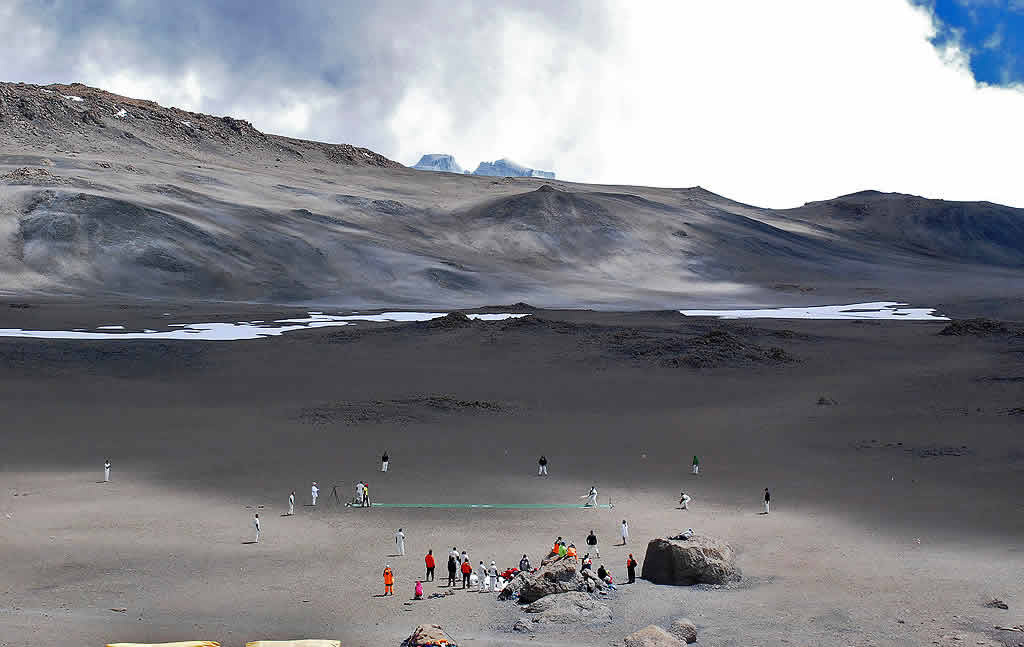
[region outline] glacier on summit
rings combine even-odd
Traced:
[[[463,174],[463,170],[456,161],[453,155],[447,154],[425,154],[420,159],[412,168],[422,170],[456,173]]]

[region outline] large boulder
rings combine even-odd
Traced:
[[[453,638],[438,625],[434,624],[420,624],[413,632],[402,644],[402,647],[458,647]]]
[[[517,597],[520,603],[529,604],[549,595],[576,591],[581,592],[599,592],[606,587],[593,573],[586,571],[581,572],[577,561],[569,559],[558,559],[549,562],[545,561],[542,567],[535,573],[519,573],[512,580],[499,594],[499,599],[511,599]]]
[[[731,546],[725,542],[716,538],[702,535],[695,535],[688,540],[680,541],[657,538],[649,541],[642,569],[642,578],[657,584],[685,585],[704,584],[725,584],[739,580],[742,574],[735,562],[735,553]]]
[[[624,638],[624,643],[625,647],[683,647],[684,643],[679,640],[658,626],[650,625],[629,635]]]
[[[570,592],[548,595],[530,604],[523,609],[527,614],[536,614],[531,618],[534,623],[574,624],[581,623],[603,623],[611,621],[612,615],[609,606],[590,597],[587,593],[574,591]]]
[[[674,620],[668,628],[668,632],[679,640],[688,644],[696,642],[697,638],[697,629],[695,624],[691,620],[684,618]]]

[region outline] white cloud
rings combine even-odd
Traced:
[[[1024,143],[1015,115],[1024,114],[1024,92],[975,85],[962,52],[950,48],[941,57],[928,41],[934,29],[928,11],[904,3],[876,0],[853,3],[792,2],[774,3],[719,0],[713,3],[647,2],[640,11],[634,3],[609,3],[616,35],[603,51],[588,49],[585,41],[566,40],[538,23],[507,22],[508,41],[494,48],[491,73],[499,81],[494,95],[476,107],[479,117],[466,122],[454,121],[445,97],[432,92],[429,74],[409,90],[391,122],[399,147],[396,157],[411,163],[420,152],[454,152],[466,167],[482,157],[503,153],[530,164],[549,163],[562,177],[598,182],[679,186],[700,185],[741,201],[780,208],[868,188],[956,199],[984,199],[1024,206],[1024,186],[1015,180],[1015,158]]]

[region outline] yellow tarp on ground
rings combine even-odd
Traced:
[[[306,639],[302,640],[268,641],[254,641],[246,643],[246,647],[340,647],[342,642],[335,640]]]
[[[184,642],[161,643],[108,643],[106,647],[220,647],[220,643],[213,641],[182,641]]]

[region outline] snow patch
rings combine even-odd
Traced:
[[[267,325],[261,321],[229,323],[168,324],[173,330],[156,331],[147,328],[141,332],[104,332],[108,330],[125,330],[124,326],[117,325],[99,326],[96,332],[81,329],[67,330],[46,330],[0,329],[0,337],[14,337],[48,339],[89,340],[174,340],[219,341],[249,340],[282,335],[287,332],[317,328],[353,325],[360,321],[369,322],[408,322],[427,321],[445,316],[444,312],[387,312],[373,315],[328,315],[311,313],[308,317],[277,320]],[[470,314],[468,318],[486,321],[492,321],[529,316],[526,314]]]
[[[191,128],[192,126],[192,124],[188,121],[181,121],[180,123],[185,126]]]
[[[41,90],[43,93],[52,94],[55,92],[53,91],[48,89],[42,88]]]
[[[117,118],[124,118],[128,116],[128,114],[126,110],[122,108],[116,113],[113,115]]]
[[[948,321],[949,319],[931,308],[908,308],[909,304],[897,302],[871,302],[857,304],[741,310],[679,310],[685,316],[715,317],[723,319],[754,319],[758,318],[775,319],[848,320],[888,320],[911,321]]]
[[[85,100],[81,97],[72,95],[63,95],[63,98],[75,102],[82,102]]]

